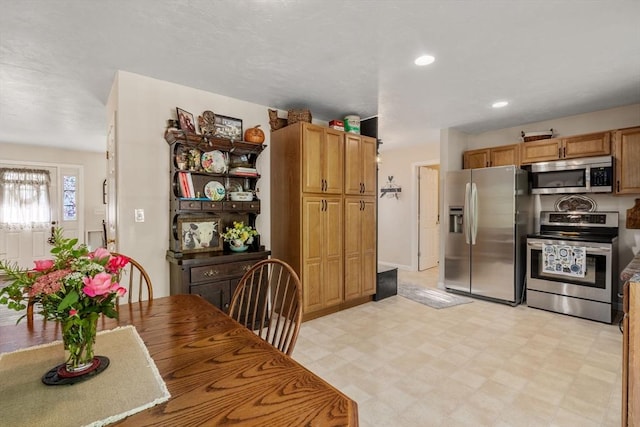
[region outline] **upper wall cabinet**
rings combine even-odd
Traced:
[[[613,132],[616,183],[615,184],[615,194],[635,194],[640,193],[640,153],[640,127],[622,129]]]
[[[603,156],[611,154],[610,132],[602,132],[582,135],[562,138],[557,138],[527,142],[521,144],[521,164],[527,164],[536,162],[585,157]]]
[[[345,133],[345,194],[354,195],[376,195],[376,159],[377,143],[375,138],[348,133]]]
[[[317,193],[342,194],[343,181],[343,147],[344,141],[343,132],[307,123],[300,124],[302,151],[303,185],[302,192]]]
[[[463,169],[472,169],[499,166],[513,165],[520,166],[520,144],[514,144],[510,145],[494,147],[484,149],[470,150],[463,153]]]

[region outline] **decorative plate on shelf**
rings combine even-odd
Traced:
[[[597,203],[592,198],[582,195],[567,195],[557,200],[555,204],[555,210],[562,212],[572,211],[587,212],[594,212],[597,208]]]
[[[243,190],[243,188],[241,184],[237,183],[230,183],[228,187],[227,186],[227,190],[229,193],[236,192],[242,192]]]
[[[223,173],[226,171],[226,167],[225,154],[218,150],[213,150],[202,154],[202,159],[201,163],[203,168],[206,172],[213,173]]]
[[[220,182],[216,181],[210,181],[205,185],[204,190],[205,196],[210,199],[214,201],[220,201],[224,199],[226,193],[224,186]]]

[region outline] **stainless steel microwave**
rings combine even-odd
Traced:
[[[531,164],[531,193],[536,194],[592,193],[611,193],[613,188],[613,156],[604,156],[535,163]]]

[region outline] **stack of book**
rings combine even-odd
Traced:
[[[257,177],[258,175],[256,168],[244,167],[234,167],[229,170],[229,173],[233,175],[242,176],[253,177]]]
[[[182,197],[189,198],[194,198],[195,196],[193,184],[191,174],[188,172],[179,172],[180,189]]]

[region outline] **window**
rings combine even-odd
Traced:
[[[50,175],[48,170],[0,168],[0,228],[11,229],[31,229],[48,227],[51,220],[51,212],[49,192],[50,182]]]
[[[63,221],[72,221],[77,220],[77,211],[76,207],[77,191],[77,180],[76,176],[70,175],[63,175]]]

